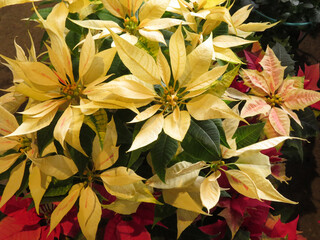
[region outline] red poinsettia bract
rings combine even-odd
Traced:
[[[0,210],[2,212],[7,215],[0,222],[0,240],[19,240],[23,239],[42,240],[53,240],[54,238],[58,238],[62,235],[71,237],[75,237],[79,230],[79,226],[77,222],[76,215],[77,211],[70,211],[61,222],[49,236],[48,235],[50,228],[49,222],[50,214],[55,206],[54,204],[40,205],[40,215],[37,214],[35,208],[28,209],[32,201],[30,198],[24,199],[20,197],[12,197]]]

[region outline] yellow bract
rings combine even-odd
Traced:
[[[171,69],[166,59],[160,49],[156,61],[145,51],[132,45],[115,34],[111,32],[113,38],[116,45],[117,51],[122,61],[129,69],[133,75],[128,75],[120,77],[108,83],[100,85],[92,94],[88,92],[88,96],[95,104],[106,103],[112,103],[114,96],[121,101],[131,102],[138,107],[142,105],[141,101],[145,101],[145,105],[152,103],[153,104],[135,117],[131,122],[135,122],[147,120],[135,138],[129,151],[132,151],[155,141],[162,130],[171,137],[179,141],[182,141],[190,125],[191,116],[197,119],[202,120],[224,117],[225,118],[239,118],[221,99],[209,94],[204,94],[217,80],[225,71],[228,66],[216,66],[209,70],[212,61],[213,47],[211,36],[204,42],[194,49],[190,54],[186,54],[184,39],[182,33],[180,26],[172,36],[169,43],[169,52]],[[157,93],[154,89],[155,86],[159,86],[161,91]],[[170,79],[172,70],[173,79]],[[202,104],[208,105],[205,109]]]

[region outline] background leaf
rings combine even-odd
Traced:
[[[162,132],[151,150],[152,161],[153,167],[156,173],[163,182],[165,182],[165,177],[166,169],[167,165],[169,162],[173,157],[177,151],[178,147],[178,142],[174,139]]]
[[[257,124],[252,124],[243,126],[237,129],[234,135],[233,134],[233,138],[236,138],[237,149],[239,149],[250,145],[257,142],[264,127],[265,123],[255,123]]]
[[[200,159],[204,161],[210,161],[217,160],[221,157],[220,146],[220,134],[218,129],[214,122],[210,120],[201,121],[197,121],[192,118],[189,129],[184,139],[181,144],[184,150],[192,156]]]

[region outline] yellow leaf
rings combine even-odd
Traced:
[[[79,202],[79,210],[78,215],[77,215],[80,227],[86,239],[91,240],[95,240],[96,238],[96,234],[99,222],[100,222],[102,212],[101,207],[101,205],[98,198],[91,188],[92,187],[88,187],[86,188],[81,190],[81,192]]]
[[[141,181],[140,181],[133,184],[136,192],[132,198],[131,198],[127,200],[138,202],[144,202],[158,204],[162,204],[154,198],[153,193],[153,189],[150,187],[146,185]]]
[[[224,73],[228,66],[229,65],[225,65],[223,66],[214,67],[212,70],[205,72],[193,81],[190,81],[187,85],[186,91],[195,91],[208,88]]]
[[[1,0],[0,3],[0,8],[6,6],[12,5],[25,3],[30,2],[36,2],[41,0]]]
[[[185,46],[184,39],[182,34],[181,25],[180,25],[176,32],[171,36],[169,44],[169,51],[171,64],[173,79],[176,81],[180,78],[185,70],[186,66],[186,51]]]
[[[45,21],[36,10],[36,13],[47,32],[50,38],[51,42],[51,47],[53,51],[59,57],[59,61],[64,69],[63,73],[65,71],[72,83],[74,80],[72,69],[72,63],[69,49],[65,41],[64,36],[65,24],[68,13],[69,15],[69,11],[64,1],[55,5]]]
[[[235,163],[239,168],[242,171],[248,173],[247,168],[251,169],[255,168],[256,173],[265,178],[271,174],[271,167],[269,159],[269,157],[259,152],[259,150],[254,150],[256,151],[249,151],[245,152],[240,155],[238,160]]]
[[[281,202],[293,204],[297,204],[297,202],[292,201],[286,198],[279,193],[273,186],[270,181],[265,178],[261,172],[257,171],[257,167],[248,165],[244,170],[247,175],[252,179],[254,179],[255,185],[256,185],[258,194],[260,198],[265,200]],[[244,166],[242,164],[239,168]]]
[[[179,238],[181,234],[195,219],[199,214],[194,212],[182,209],[177,209],[177,239]]]
[[[80,55],[79,66],[79,78],[81,79],[83,76],[89,69],[90,68],[94,58],[95,54],[95,44],[91,34],[89,30],[89,32],[87,36],[81,49]]]
[[[125,215],[129,215],[136,212],[136,211],[140,204],[140,202],[136,202],[123,199],[116,199],[115,201],[110,204],[106,205],[102,205],[102,206],[104,209],[108,209],[117,213]]]
[[[257,41],[246,40],[235,36],[227,35],[222,35],[215,37],[213,40],[213,44],[215,47],[222,48],[229,48],[243,45],[252,43]]]
[[[23,122],[14,132],[9,135],[11,136],[24,135],[30,133],[35,132],[49,125],[53,119],[57,111],[59,106],[57,106],[54,110],[50,112],[46,115],[44,117],[40,118],[25,117]]]
[[[3,107],[0,104],[0,134],[3,135],[7,135],[11,133],[17,129],[19,125],[16,120],[16,119],[13,114],[12,114]]]
[[[160,74],[161,78],[167,87],[168,86],[169,86],[170,79],[171,75],[171,72],[170,67],[166,59],[161,50],[162,49],[159,49],[157,57],[157,64]]]
[[[81,11],[81,9],[85,8],[86,7],[90,4],[90,0],[75,0],[77,1],[71,0],[67,0],[69,3],[69,11],[73,13]]]
[[[109,69],[113,61],[116,52],[116,48],[112,48],[105,50],[98,53],[94,56],[92,63],[90,67],[84,75],[82,79],[84,86],[88,86],[88,85],[105,76]]]
[[[102,149],[101,150],[100,145],[98,141],[98,137],[96,137],[93,144],[92,157],[94,163],[95,169],[96,170],[103,170],[108,168],[112,166],[118,159],[118,147],[116,147],[117,137],[116,127],[113,118],[112,118],[110,122],[107,124],[105,136]]]
[[[187,55],[187,66],[184,73],[179,80],[179,82],[182,86],[186,86],[189,88],[190,81],[194,81],[193,82],[206,72],[207,72],[209,68],[211,63],[214,50],[213,49],[212,40],[212,36],[210,35],[208,39],[195,48],[192,52]]]
[[[51,181],[52,177],[45,174],[41,172],[40,168],[35,165],[31,165],[30,167],[29,182],[29,186],[30,192],[34,202],[35,208],[38,215],[39,213],[39,207],[41,200],[49,185]]]
[[[222,174],[218,171],[217,171],[213,173],[208,177],[204,179],[200,186],[200,195],[203,206],[207,208],[207,212],[209,213],[210,209],[214,207],[218,202],[220,197],[220,187],[217,180],[220,176]]]
[[[248,174],[239,170],[226,170],[228,171],[223,171],[225,172],[229,182],[232,187],[238,192],[247,197],[260,200],[260,198],[258,192],[257,187],[254,181],[250,178]]]
[[[203,162],[198,162],[193,164],[189,162],[183,161],[177,163],[169,168],[166,169],[166,171],[165,182],[161,181],[157,174],[147,180],[146,184],[150,186],[155,188],[166,189],[170,189],[183,188],[194,183],[194,182],[198,176],[200,171],[206,164]]]
[[[133,123],[143,121],[149,118],[155,114],[160,108],[163,105],[157,104],[155,105],[153,105],[137,115],[134,119],[129,122],[129,123]]]
[[[238,57],[231,49],[227,48],[221,48],[214,46],[215,54],[215,56],[214,60],[216,59],[220,59],[229,62],[239,64],[243,64],[241,60]]]
[[[32,102],[30,102],[31,104],[30,103],[31,107],[27,106],[27,109],[20,113],[25,115],[32,116],[32,118],[41,118],[48,114],[49,112],[53,111],[61,105],[67,101],[64,99],[60,99],[62,100],[50,100],[43,102],[32,104]]]
[[[18,83],[17,85],[10,87],[7,89],[2,91],[7,91],[9,92],[5,94],[0,97],[0,105],[6,109],[9,112],[13,114],[17,111],[22,104],[27,100],[27,98],[24,94],[20,94],[17,89]]]
[[[191,118],[189,113],[186,111],[180,111],[178,107],[176,107],[174,111],[164,119],[164,124],[163,129],[166,134],[175,139],[179,141],[183,140],[189,128],[191,122]]]
[[[48,51],[49,56],[51,64],[54,66],[54,69],[56,73],[59,77],[62,80],[66,82],[67,78],[66,74],[66,70],[65,68],[63,59],[59,53],[53,50],[52,49],[52,48],[45,44]],[[69,54],[68,50],[66,53],[67,54]]]
[[[19,62],[18,64],[20,68],[31,83],[41,88],[41,90],[48,91],[59,86],[59,80],[58,78],[50,68],[42,63],[38,62]]]
[[[198,120],[203,120],[221,118],[236,118],[242,120],[244,120],[231,110],[227,104],[219,98],[213,95],[207,94],[205,94],[198,97],[194,98],[186,104],[187,106],[188,111],[192,117],[193,117]]]
[[[105,90],[105,91],[109,91],[115,94],[126,98],[135,99],[153,99],[157,95],[154,90],[152,85],[144,82],[133,75],[125,75],[116,79],[101,86],[99,86]]]
[[[117,133],[116,126],[113,116],[108,124],[107,124],[105,137],[104,140],[104,145],[109,144],[113,144],[111,145],[116,146],[117,140]]]
[[[54,144],[54,143],[53,139],[44,149],[41,154],[41,156],[45,156],[51,153],[57,154],[57,150]]]
[[[138,17],[140,21],[142,21],[146,19],[151,20],[161,18],[169,4],[170,0],[156,1],[158,0],[149,0],[143,4],[139,11],[139,13]]]
[[[62,155],[55,155],[53,156],[49,156],[41,158],[31,158],[31,159],[39,168],[42,172],[50,176],[52,176],[60,180],[64,180],[74,175],[74,174],[78,172],[78,170],[73,160]]]
[[[238,25],[238,30],[251,33],[252,32],[258,32],[265,31],[265,30],[270,28],[273,27],[279,23],[279,22],[272,23],[272,24],[269,22],[260,22],[262,23],[254,22],[250,22],[252,23],[243,24],[239,26]]]
[[[18,93],[23,94],[24,98],[25,98],[22,103],[25,101],[27,96],[35,100],[41,101],[45,101],[50,99],[51,97],[47,94],[42,91],[40,91],[29,86],[24,82],[20,83],[15,85],[15,89],[17,92]],[[15,112],[19,108],[21,104],[16,108]]]
[[[72,186],[72,187],[69,192],[67,197],[64,198],[54,210],[51,215],[50,230],[49,235],[52,231],[60,222],[63,218],[69,211],[77,200],[79,196],[80,192],[84,185],[83,183],[79,183],[77,184]]]
[[[203,180],[203,178],[199,176],[199,180],[194,182],[193,184],[188,187],[184,188],[166,189],[165,188],[162,192],[165,203],[169,204],[177,208],[186,210],[201,214],[208,215],[203,211],[202,210],[202,205],[200,197],[200,184]]]
[[[144,180],[144,178],[138,175],[132,170],[126,167],[116,167],[118,168],[113,168],[106,171],[100,174],[100,178],[102,179],[104,183],[110,186],[120,186],[132,184],[139,181]]]
[[[157,19],[147,20],[142,23],[140,23],[139,27],[143,27],[143,29],[152,31],[157,30],[169,28],[174,26],[182,24],[187,24],[183,21],[178,19],[168,18],[159,18]]]
[[[86,156],[87,155],[83,149],[80,142],[80,131],[83,123],[84,117],[84,115],[79,108],[72,108],[72,121],[70,125],[69,129],[67,133],[65,141],[74,148]]]
[[[132,151],[145,146],[157,140],[158,136],[161,132],[163,127],[164,121],[164,119],[162,113],[153,116],[149,119],[144,124],[139,132],[136,136],[129,150],[127,151]]]
[[[117,28],[121,31],[116,33],[121,33],[122,31],[122,30],[119,25],[115,22],[114,21],[98,20],[79,20],[69,19],[69,20],[78,25],[84,28],[87,28],[95,30],[106,30],[106,28],[114,29]]]
[[[0,137],[0,153],[1,155],[7,151],[16,147],[16,146],[19,147],[18,145],[21,143],[16,140],[13,140],[8,138],[2,137]],[[2,157],[0,157],[0,170],[1,168],[0,173],[3,168],[2,165],[3,163],[6,166],[11,161],[5,160],[1,160]],[[5,156],[4,157],[4,158],[8,156],[11,156],[9,155]],[[12,158],[12,155],[11,157],[8,158]],[[21,154],[19,153],[18,153],[19,155]]]
[[[110,32],[116,45],[117,50],[120,57],[123,62],[130,71],[134,75],[143,81],[152,84],[161,84],[160,76],[159,71],[153,57],[143,50],[136,47],[112,32]]]
[[[165,46],[166,44],[165,40],[161,32],[157,30],[150,30],[144,29],[140,29],[139,32],[141,35],[150,41],[155,42],[160,42],[164,44]]]
[[[278,137],[272,138],[265,140],[261,141],[243,148],[241,148],[236,151],[234,156],[238,156],[243,153],[252,150],[259,150],[257,151],[268,149],[276,146],[284,141],[288,139],[291,139],[291,137],[287,136],[282,136]]]
[[[55,128],[54,129],[53,135],[56,140],[58,140],[62,147],[63,145],[64,147],[64,142],[66,135],[69,130],[73,115],[71,106],[68,106],[66,110],[63,113],[56,124]]]
[[[125,14],[122,6],[120,2],[121,1],[113,0],[102,0],[102,2],[105,8],[113,15],[119,18],[125,18]]]
[[[20,187],[24,174],[26,164],[26,160],[24,160],[12,169],[10,175],[9,179],[6,185],[1,198],[0,204],[0,208],[13,196]]]
[[[232,16],[232,20],[235,26],[237,27],[243,23],[249,16],[253,8],[252,5],[246,5],[235,12]]]
[[[117,186],[119,185],[109,185],[105,183],[104,182],[104,186],[107,191],[108,192],[118,198],[130,200],[131,199],[136,195],[136,190],[134,184],[123,185]],[[104,176],[102,174],[101,179],[104,180]]]

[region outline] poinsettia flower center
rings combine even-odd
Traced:
[[[193,8],[194,12],[198,12],[200,9],[199,8],[199,4],[196,2],[193,3]]]
[[[85,169],[83,173],[83,176],[87,179],[85,180],[88,185],[91,186],[94,179],[94,175],[93,171],[89,170],[90,169]]]
[[[172,88],[165,88],[161,100],[162,105],[163,105],[165,110],[172,110],[178,105],[179,101],[179,97],[176,91]]]
[[[61,94],[65,96],[68,100],[79,97],[81,95],[83,87],[76,83],[71,83],[73,84],[67,84],[62,86],[64,87],[61,87]]]
[[[26,137],[20,137],[19,141],[20,143],[19,151],[22,152],[26,152],[30,150],[31,150],[31,143],[32,143],[31,139],[30,139]]]
[[[137,18],[134,16],[130,17],[126,17],[124,20],[124,27],[127,32],[133,35],[135,35],[138,25],[139,25],[138,22]]]
[[[267,103],[273,107],[276,106],[278,106],[282,105],[283,101],[282,97],[277,94],[267,97]]]
[[[221,167],[225,165],[225,162],[223,160],[219,160],[217,161],[213,161],[210,166],[211,168],[214,172],[216,171]]]

